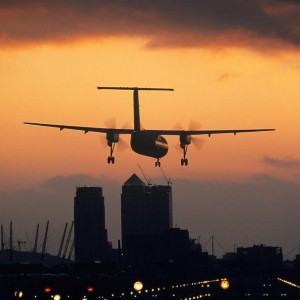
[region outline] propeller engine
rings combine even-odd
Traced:
[[[106,134],[106,143],[110,148],[110,154],[107,159],[108,164],[112,163],[113,165],[115,161],[115,157],[113,156],[114,148],[115,150],[115,146],[118,142],[118,147],[120,150],[124,150],[127,146],[124,140],[120,138],[119,133],[116,132],[115,128],[117,128],[116,126],[116,122],[114,118],[113,118],[106,121],[105,124],[107,127],[111,128]]]
[[[198,151],[203,145],[204,140],[194,137],[193,135],[193,137],[183,130],[179,137],[180,143],[180,147],[183,151],[183,158],[181,159],[181,163],[182,167],[183,165],[187,166],[188,164],[188,160],[186,157],[187,152],[189,144],[193,144],[196,148]],[[199,123],[195,121],[191,121],[189,126],[189,130],[196,130],[200,128],[201,127]]]
[[[184,133],[180,134],[180,147],[182,148],[186,145],[187,145],[191,144],[192,140],[192,139],[191,135],[189,135],[183,132]]]
[[[114,143],[118,143],[120,141],[119,136],[119,134],[114,132],[114,130],[112,130],[106,133],[106,135],[107,145],[110,146]]]

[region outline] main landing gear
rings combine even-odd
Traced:
[[[115,157],[113,155],[114,150],[115,146],[115,142],[112,142],[108,141],[107,144],[110,148],[110,156],[108,156],[107,161],[108,164],[112,163],[113,165],[115,162]]]
[[[115,144],[119,142],[119,134],[114,132],[113,130],[106,132],[107,146],[111,147],[110,148],[110,154],[107,159],[107,163],[110,164],[110,163],[114,164],[115,162],[115,156],[114,158],[113,153],[115,148]]]
[[[181,166],[185,166],[183,165],[187,166],[188,164],[188,159],[186,157],[188,146],[188,144],[182,144],[181,142],[180,146],[183,150],[183,158],[181,160]]]

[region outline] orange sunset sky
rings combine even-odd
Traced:
[[[200,151],[191,146],[188,153],[189,167],[180,167],[182,153],[175,148],[179,143],[179,137],[168,137],[169,154],[160,161],[165,172],[174,181],[174,215],[182,227],[189,228],[194,235],[202,233],[203,224],[198,225],[197,220],[204,208],[197,202],[184,202],[190,209],[186,215],[200,209],[189,222],[180,212],[181,206],[179,196],[187,194],[176,182],[228,182],[245,185],[258,176],[264,176],[283,185],[282,198],[276,199],[278,207],[286,206],[287,196],[299,200],[300,162],[299,116],[300,40],[300,5],[297,1],[265,0],[230,0],[102,1],[42,1],[31,0],[22,2],[0,1],[0,95],[1,99],[0,124],[1,143],[0,152],[0,210],[6,223],[12,220],[23,226],[33,227],[39,218],[35,217],[26,223],[22,218],[21,206],[28,216],[41,210],[41,206],[49,208],[53,215],[44,211],[39,220],[53,219],[57,213],[50,202],[36,204],[28,209],[26,201],[18,198],[19,191],[26,189],[33,198],[41,195],[32,191],[44,189],[44,183],[58,176],[65,178],[82,175],[107,182],[116,182],[119,194],[122,183],[134,172],[142,177],[137,162],[153,182],[165,182],[159,168],[154,167],[155,160],[131,152],[129,136],[123,136],[129,147],[123,151],[116,150],[116,165],[106,165],[109,147],[104,147],[99,134],[75,132],[23,125],[23,121],[84,126],[103,127],[113,116],[118,126],[133,125],[132,93],[125,91],[98,91],[97,85],[175,88],[173,92],[140,92],[140,109],[142,125],[147,129],[173,129],[180,126],[187,129],[191,120],[197,121],[203,129],[227,129],[276,128],[276,132],[250,133],[231,135],[200,136],[205,141]],[[288,248],[300,242],[296,235],[287,241],[285,237],[295,224],[290,223],[282,234],[282,239],[261,241],[282,244]],[[72,216],[72,197],[64,207],[68,212],[55,217],[58,225]],[[108,228],[114,240],[118,237],[119,223],[108,216]],[[214,224],[205,223],[205,236],[222,230]],[[255,242],[256,231],[245,229],[251,237],[244,242],[240,232],[240,243]],[[278,216],[275,212],[267,226],[269,236]],[[261,191],[267,201],[279,193],[272,191],[270,195]],[[234,228],[234,224],[229,228],[225,228],[221,238],[229,239],[225,232]],[[75,186],[89,182],[76,182],[69,195],[74,196]],[[290,206],[291,211],[285,211],[285,217],[299,208]],[[109,213],[120,207],[108,204]],[[194,190],[195,195],[201,195],[201,190]],[[226,223],[227,216],[223,216],[219,217]],[[263,206],[268,212],[268,201]],[[240,211],[233,211],[234,215],[238,216]],[[106,197],[111,197],[107,188]],[[249,191],[254,192],[249,183]]]

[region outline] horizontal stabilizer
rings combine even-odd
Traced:
[[[116,90],[141,90],[164,91],[174,91],[174,89],[170,88],[150,88],[134,87],[104,87],[100,86],[98,87],[97,88],[97,89],[101,89]]]

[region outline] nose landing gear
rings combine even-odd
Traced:
[[[161,159],[157,158],[157,161],[155,163],[155,167],[160,167],[161,164],[159,160]]]

